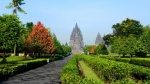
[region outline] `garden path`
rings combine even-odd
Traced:
[[[58,84],[60,83],[60,79],[61,71],[64,65],[66,65],[72,56],[67,56],[69,57],[66,57],[63,59],[51,62],[45,65],[35,69],[31,70],[28,71],[14,76],[9,78],[6,80],[2,82],[0,82],[0,84]]]

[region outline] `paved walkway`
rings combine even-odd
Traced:
[[[41,67],[25,72],[17,75],[13,77],[11,77],[7,80],[2,82],[0,82],[0,84],[59,84],[60,80],[61,71],[63,66],[66,65],[72,56],[69,56],[65,58],[64,59],[55,61],[47,64]]]

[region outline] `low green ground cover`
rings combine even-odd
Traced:
[[[93,79],[93,80],[98,82],[100,84],[104,84],[104,80],[103,82],[95,73],[89,66],[85,64],[85,62],[81,60],[82,61],[79,61],[80,64],[83,71],[85,75],[85,77],[90,78],[88,79]]]

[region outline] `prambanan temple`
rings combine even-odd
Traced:
[[[95,45],[102,44],[104,44],[104,42],[100,34],[101,33],[98,33],[95,41]]]
[[[76,27],[74,27],[70,37],[70,46],[72,50],[72,54],[76,54],[83,53],[84,42],[83,41],[83,37],[79,27],[78,28],[77,22],[75,26]]]

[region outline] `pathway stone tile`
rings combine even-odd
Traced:
[[[0,84],[59,84],[60,81],[61,71],[64,65],[66,65],[72,56],[67,56],[69,57],[66,57],[63,59],[52,62],[49,63],[45,65],[35,69],[30,70],[20,74],[14,76],[9,78],[8,79],[4,81],[0,81]]]

